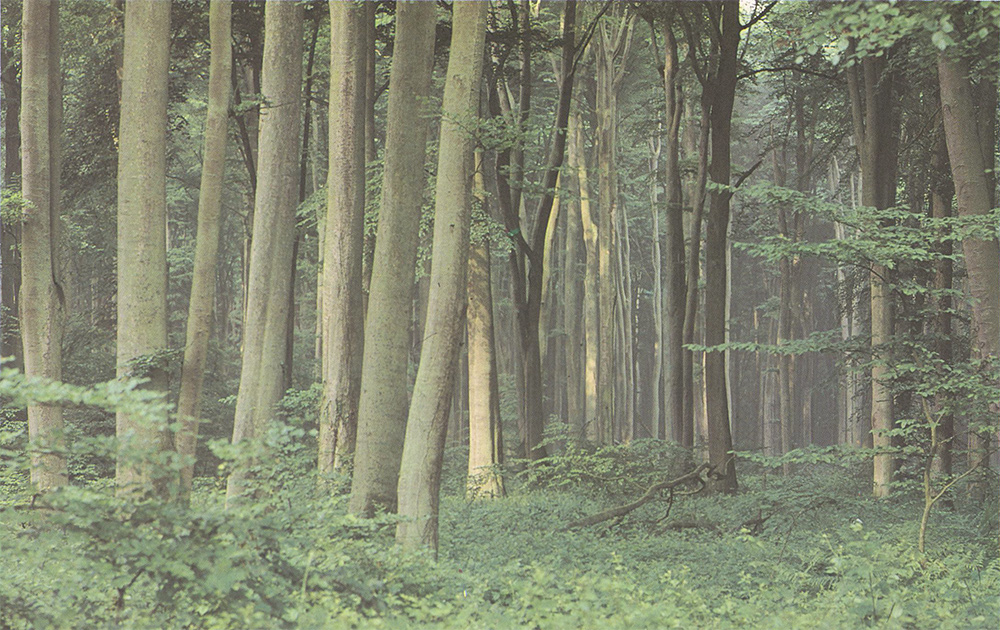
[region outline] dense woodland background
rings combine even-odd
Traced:
[[[609,1],[299,2],[24,0],[2,4],[2,474],[4,564],[13,584],[0,595],[3,627],[290,627],[427,626],[568,627],[989,627],[997,615],[997,453],[1000,434],[1000,258],[996,178],[1000,4],[965,2],[613,2]]]

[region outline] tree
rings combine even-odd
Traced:
[[[619,223],[619,198],[617,167],[617,151],[618,99],[633,31],[635,16],[624,13],[624,6],[619,4],[620,14],[611,16],[620,23],[616,27],[601,23],[595,44],[597,96],[597,130],[598,197],[600,205],[597,234],[598,244],[599,290],[599,354],[597,378],[598,411],[597,420],[599,441],[608,445],[612,442],[615,417],[614,408],[614,388],[616,359],[614,349],[614,324],[616,311],[625,307],[615,296],[615,274],[612,265],[612,255]]]
[[[167,344],[166,263],[166,143],[170,26],[170,4],[156,0],[136,0],[126,3],[118,166],[117,371],[119,378],[138,376],[148,378],[148,388],[166,391],[167,375],[164,364]],[[155,422],[119,411],[116,415],[116,433],[123,443],[115,478],[121,489],[153,481],[147,464],[135,459],[168,447],[164,417]]]
[[[954,186],[958,217],[986,216],[995,205],[995,139],[996,83],[986,75],[981,80],[982,91],[978,99],[971,78],[971,65],[967,57],[951,46],[940,53],[937,64],[944,130]],[[997,362],[1000,358],[1000,246],[995,231],[991,238],[966,237],[962,242],[968,276],[968,284],[972,299],[973,327],[976,351],[995,375],[990,379],[996,384]],[[986,463],[985,449],[977,448],[970,463],[978,467]],[[996,62],[997,56],[994,31],[988,45],[990,62]],[[990,442],[994,436],[979,435],[980,442]],[[990,410],[995,414],[1000,408],[994,399]],[[976,100],[981,102],[981,112],[977,117]],[[980,483],[975,491],[981,495],[985,492]]]
[[[862,175],[862,205],[881,210],[889,209],[894,204],[897,173],[898,119],[893,109],[894,77],[887,59],[889,52],[882,56],[867,56],[848,69],[847,76],[854,130],[860,158]],[[890,365],[889,342],[893,332],[893,312],[891,298],[889,270],[886,266],[874,264],[870,273],[871,327],[871,346],[878,358],[873,362],[871,378],[872,397],[871,424],[873,444],[877,450],[891,447],[891,439],[887,432],[893,428],[893,398],[889,381]],[[873,493],[879,497],[886,497],[896,468],[892,453],[876,453],[874,462]]]
[[[519,188],[510,186],[511,179],[517,182],[518,158],[511,165],[506,151],[499,154],[496,165],[499,188],[498,202],[505,228],[516,243],[511,258],[514,299],[523,372],[519,376],[523,386],[524,447],[526,458],[537,460],[546,457],[546,450],[541,443],[544,428],[543,405],[543,380],[539,341],[539,325],[544,274],[544,247],[549,216],[553,207],[557,180],[565,155],[571,98],[577,60],[575,38],[576,1],[567,0],[563,11],[561,64],[558,81],[559,89],[554,127],[543,171],[541,185],[543,192],[535,207],[532,232],[528,236],[522,228],[519,213],[521,193]],[[499,113],[500,101],[497,87],[494,83],[490,97],[491,116]],[[527,116],[524,104],[527,98],[522,94],[522,115]],[[509,179],[505,172],[509,165],[512,174]],[[522,91],[528,89],[522,76]]]
[[[24,0],[22,19],[22,77],[20,111],[22,193],[25,203],[21,225],[21,282],[19,304],[25,374],[59,381],[62,374],[62,341],[64,298],[59,278],[60,164],[60,135],[62,128],[62,83],[60,73],[59,1],[55,0]],[[63,413],[58,405],[33,404],[28,407],[28,427],[32,450],[30,478],[32,485],[42,492],[67,483],[66,460],[63,451]]]
[[[495,468],[503,462],[503,446],[501,429],[491,281],[490,244],[487,234],[476,234],[470,243],[467,279],[467,305],[466,324],[468,343],[469,448],[467,492],[468,498],[489,498],[503,496],[505,492],[503,478]],[[478,153],[474,179],[474,194],[484,215],[489,216],[487,209],[488,204],[482,172],[482,156]]]
[[[454,5],[451,49],[443,99],[435,206],[433,250],[425,336],[408,416],[398,487],[399,515],[404,518],[397,526],[396,538],[405,550],[425,546],[437,551],[439,493],[446,432],[458,361],[458,351],[465,322],[467,267],[468,260],[474,139],[470,128],[477,118],[484,49],[487,2],[462,2]]]
[[[396,32],[390,77],[385,150],[385,168],[366,324],[354,472],[349,508],[353,513],[370,515],[380,506],[394,512],[396,504],[396,492],[408,407],[406,384],[413,274],[416,264],[417,248],[428,128],[421,111],[421,101],[429,94],[435,35],[435,5],[429,2],[403,1],[397,3]]]
[[[301,124],[302,50],[303,6],[292,2],[268,2],[265,9],[264,50],[261,89],[264,104],[261,109],[252,243],[243,342],[242,365],[232,441],[237,444],[245,440],[259,440],[264,437],[275,406],[284,393],[284,372],[290,367],[285,363],[287,311],[297,202]],[[227,500],[236,500],[246,489],[248,464],[244,463],[231,473],[227,489]]]
[[[210,60],[208,111],[206,117],[202,170],[199,198],[197,240],[192,273],[191,297],[189,302],[185,345],[177,407],[181,428],[175,438],[177,454],[191,459],[181,470],[181,492],[186,496],[190,493],[196,453],[202,387],[213,313],[219,240],[221,231],[222,193],[225,180],[225,165],[232,62],[231,43],[231,0],[212,0],[209,10],[211,55]]]
[[[711,161],[708,172],[713,183],[721,187],[712,192],[706,228],[705,251],[705,346],[720,346],[726,342],[726,320],[727,286],[726,243],[730,216],[731,134],[733,107],[737,82],[737,55],[743,26],[739,20],[739,3],[729,0],[706,6],[719,34],[719,53],[716,71],[711,78],[712,107],[709,121],[711,128]],[[709,463],[718,470],[711,486],[724,492],[736,491],[735,464],[731,455],[732,445],[727,389],[726,360],[723,352],[714,351],[707,354],[705,362],[706,412],[708,423]]]
[[[662,309],[665,321],[663,367],[665,371],[664,396],[664,421],[674,442],[682,443],[685,425],[683,412],[684,392],[683,349],[686,296],[685,285],[685,258],[682,195],[679,160],[679,133],[683,110],[681,101],[678,51],[671,18],[663,27],[665,41],[664,72],[666,141],[665,145],[666,221],[665,230],[666,288],[664,292]],[[701,238],[699,234],[692,233],[692,242]]]
[[[365,147],[367,39],[366,8],[361,3],[333,2],[329,4],[331,28],[329,131],[329,162],[322,276],[322,364],[323,398],[320,420],[319,453],[319,470],[324,473],[341,464],[345,453],[354,452],[357,429],[363,335],[363,323],[361,273],[365,195]]]

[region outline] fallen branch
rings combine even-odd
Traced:
[[[659,493],[669,489],[671,502],[674,494],[674,489],[683,484],[692,481],[698,482],[699,488],[689,494],[702,490],[706,483],[701,473],[710,470],[710,466],[705,462],[691,471],[673,480],[656,483],[648,488],[640,498],[630,503],[603,511],[591,516],[569,522],[557,531],[567,531],[572,529],[594,525],[605,521],[622,517],[655,499]]]

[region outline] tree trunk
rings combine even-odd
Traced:
[[[710,101],[711,91],[706,84],[703,89],[698,147],[698,166],[696,180],[693,187],[691,228],[686,269],[686,288],[683,340],[684,345],[695,343],[695,336],[699,298],[699,289],[701,237],[708,171],[709,142],[711,129],[710,120]],[[683,405],[683,424],[680,435],[674,438],[686,448],[694,448],[696,392],[694,381],[694,371],[695,357],[693,351],[684,349],[682,359],[682,375],[684,392]]]
[[[860,152],[862,175],[862,205],[882,210],[894,205],[895,195],[898,134],[898,124],[893,111],[893,75],[889,69],[885,58],[868,57],[863,60],[861,68],[864,77],[859,79],[857,67],[848,70],[848,84],[856,139]],[[893,313],[889,269],[883,265],[874,264],[870,275],[871,333],[872,350],[875,357],[871,372],[871,429],[874,448],[884,450],[891,448],[891,438],[885,433],[893,428],[893,396],[888,382],[891,360],[888,345],[893,333]],[[896,465],[893,455],[887,451],[875,454],[873,476],[873,494],[878,497],[888,496]]]
[[[584,333],[585,346],[584,351],[584,415],[581,436],[593,441],[598,440],[597,413],[597,381],[599,342],[598,316],[600,299],[598,285],[599,269],[597,255],[597,227],[591,212],[588,171],[583,134],[578,114],[574,114],[572,125],[572,140],[569,154],[570,162],[577,175],[580,197],[580,212],[585,250],[585,267],[583,309]]]
[[[412,307],[413,272],[416,264],[419,224],[425,180],[424,171],[428,126],[420,107],[413,104],[429,94],[433,59],[436,7],[431,2],[397,2],[396,35],[390,80],[385,153],[385,169],[369,300],[368,317],[366,323],[354,471],[349,508],[355,514],[372,515],[379,506],[395,512],[397,486],[408,408],[406,389]]]
[[[940,361],[945,365],[951,365],[953,359],[951,314],[953,306],[950,292],[953,287],[952,241],[945,240],[940,243],[939,254],[943,257],[935,263],[933,285],[936,295],[934,309],[933,331],[936,339],[935,350]],[[950,177],[944,174],[950,171],[943,125],[939,130],[934,152],[931,157],[931,171],[936,180],[931,187],[930,201],[932,218],[936,220],[946,220],[952,216],[952,202],[954,187]],[[934,465],[935,471],[939,474],[950,477],[953,471],[953,442],[955,437],[954,414],[946,410],[940,417],[940,424],[937,430],[937,437],[940,443]],[[942,392],[936,396],[936,406],[940,409],[950,407],[951,403],[948,393]]]
[[[166,287],[167,281],[166,246],[166,163],[167,91],[169,62],[170,4],[153,0],[137,0],[125,6],[125,29],[118,167],[117,377],[147,377],[150,390],[166,391],[167,377],[161,354],[167,347]],[[167,447],[166,418],[141,418],[119,411],[116,415],[116,434],[121,441],[116,476],[118,488],[124,490],[153,481],[148,456]]]
[[[566,418],[569,425],[569,438],[577,440],[582,439],[586,420],[585,412],[584,379],[585,345],[583,319],[583,286],[580,275],[586,262],[582,260],[583,230],[581,217],[572,198],[566,201],[566,211],[563,300],[564,304],[563,319],[564,323],[566,379]],[[568,155],[573,156],[575,140],[571,137],[568,142]],[[576,165],[570,156],[568,173],[575,174]]]
[[[196,456],[202,387],[214,306],[217,257],[221,227],[222,193],[224,184],[231,68],[231,0],[213,0],[210,5],[210,31],[211,49],[208,110],[205,124],[203,161],[199,197],[197,236],[187,321],[186,338],[177,408],[181,427],[175,438],[176,453],[190,460],[184,463],[180,475],[182,500],[188,501],[192,484]]]
[[[739,3],[727,0],[720,3],[721,19],[720,55],[710,117],[712,157],[709,173],[713,183],[727,188],[712,193],[706,229],[705,287],[705,345],[709,347],[718,346],[726,342],[726,293],[727,281],[726,262],[727,236],[730,214],[730,191],[731,162],[730,147],[732,116],[737,80],[737,57],[740,38]],[[735,491],[737,486],[735,467],[731,454],[732,446],[727,390],[727,380],[725,354],[719,351],[708,352],[705,361],[706,409],[708,436],[709,464],[716,468],[716,476],[710,483],[712,489],[727,493]]]
[[[303,7],[295,3],[270,2],[265,5],[264,49],[261,92],[266,104],[261,110],[252,245],[250,254],[247,308],[245,315],[242,366],[234,423],[233,443],[263,439],[273,416],[274,407],[282,397],[289,367],[286,363],[287,322],[295,233],[295,212],[297,206],[301,124],[302,51]],[[249,462],[244,462],[233,471],[227,486],[227,501],[237,500],[247,490]]]
[[[945,51],[938,58],[938,68],[944,128],[959,217],[974,217],[986,215],[995,204],[992,171],[996,166],[986,160],[992,154],[993,140],[989,130],[994,123],[996,85],[989,80],[984,80],[994,107],[984,107],[985,125],[977,120],[969,62],[956,53]],[[991,238],[964,238],[962,245],[968,275],[968,284],[972,299],[973,328],[978,355],[988,363],[987,367],[995,376],[1000,355],[1000,247],[995,232]],[[996,436],[980,432],[976,437],[978,443],[971,449],[970,464],[985,467],[989,443],[996,441]],[[973,487],[973,495],[978,499],[986,495],[985,479],[981,477]],[[993,400],[990,407],[994,414],[1000,413],[1000,406]]]
[[[439,493],[448,417],[458,363],[457,359],[465,320],[467,271],[471,204],[470,189],[472,183],[474,139],[463,125],[477,116],[486,28],[487,2],[467,2],[454,5],[452,40],[443,100],[436,192],[432,266],[425,336],[408,416],[398,487],[399,513],[403,520],[397,524],[396,539],[406,551],[426,546],[437,552]]]
[[[329,158],[325,230],[323,239],[322,344],[323,351],[322,370],[323,396],[320,416],[318,469],[322,474],[339,467],[354,450],[356,438],[363,337],[363,318],[361,275],[365,196],[365,130],[367,35],[365,6],[356,3],[334,2],[329,5],[331,30],[329,124]]]
[[[490,253],[488,240],[482,235],[472,241],[469,252],[467,288],[468,384],[469,412],[469,453],[466,498],[492,498],[505,496],[504,480],[498,469],[503,460],[493,316],[493,304],[490,271]],[[485,215],[488,202],[483,181],[481,160],[477,154],[478,162],[474,177],[476,195]]]
[[[665,238],[666,281],[665,302],[663,306],[665,325],[664,344],[665,396],[664,405],[665,423],[670,429],[671,438],[676,442],[682,442],[684,433],[684,383],[683,357],[685,306],[686,306],[683,213],[679,158],[679,132],[683,109],[679,92],[679,66],[676,40],[673,33],[672,24],[666,24],[663,30],[666,40],[665,50],[664,81],[666,100],[666,141],[665,148],[666,215]]]
[[[664,297],[662,289],[662,277],[663,259],[660,246],[658,183],[657,178],[659,169],[658,164],[662,149],[662,142],[658,137],[655,142],[650,138],[651,157],[649,162],[650,180],[650,203],[651,225],[653,233],[652,246],[653,285],[652,302],[654,337],[654,351],[652,371],[650,381],[651,395],[650,410],[651,437],[655,439],[664,439],[667,435],[667,428],[671,426],[661,409],[661,392],[664,388],[663,369],[663,359],[665,354],[664,341],[665,321],[663,317]]]
[[[60,69],[59,2],[51,0],[25,0],[22,6],[22,86],[20,110],[22,193],[25,203],[21,225],[21,280],[19,304],[25,375],[60,381],[62,374],[62,339],[64,312],[63,292],[59,282],[60,136],[62,125],[62,86]],[[64,445],[62,408],[55,405],[32,404],[27,410],[31,459],[30,480],[33,487],[43,492],[68,483]]]

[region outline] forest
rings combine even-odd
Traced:
[[[537,628],[786,628],[994,629],[1000,616],[1000,220],[997,177],[1000,3],[971,1],[605,0],[6,0],[2,3],[0,486],[0,629]]]

